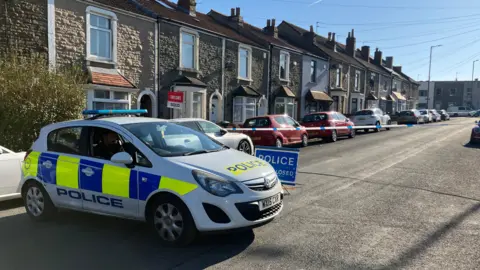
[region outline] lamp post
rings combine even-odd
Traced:
[[[427,109],[428,107],[429,100],[430,86],[431,74],[431,70],[432,54],[433,48],[443,46],[441,45],[435,45],[430,47],[430,53],[429,70],[428,79],[427,100]]]
[[[474,80],[474,74],[475,66],[475,62],[480,61],[478,59],[473,61],[472,74],[472,83]]]

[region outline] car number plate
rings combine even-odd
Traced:
[[[259,210],[262,211],[280,203],[281,201],[281,195],[279,192],[278,194],[260,201],[259,202]]]

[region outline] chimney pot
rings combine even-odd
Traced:
[[[310,25],[310,32],[313,33],[314,32],[313,27],[313,25]]]
[[[236,7],[236,16],[240,16],[240,8],[238,7]]]
[[[335,41],[335,37],[336,33],[332,33],[332,41],[336,42]]]
[[[272,19],[272,27],[276,27],[276,24],[275,19]]]
[[[328,41],[332,40],[331,39],[332,33],[330,32],[328,32]]]
[[[354,29],[352,29],[351,36],[354,37]]]
[[[350,33],[349,31],[347,38],[350,38]]]
[[[270,27],[271,23],[270,24],[270,19],[267,19],[267,27]]]
[[[231,17],[234,17],[235,15],[235,9],[233,8],[231,8]]]
[[[386,57],[386,66],[391,69],[393,68],[393,57],[389,56],[390,57]]]

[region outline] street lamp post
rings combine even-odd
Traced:
[[[472,74],[472,83],[474,80],[474,74],[475,66],[475,62],[480,61],[478,59],[474,61],[473,60]]]
[[[435,45],[430,47],[430,53],[429,70],[428,78],[427,95],[427,109],[428,107],[429,100],[430,86],[431,74],[431,70],[432,54],[433,48],[443,46],[441,45]]]

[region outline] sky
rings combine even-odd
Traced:
[[[266,20],[275,18],[278,25],[283,19],[308,30],[311,24],[319,35],[327,36],[329,32],[335,32],[337,36],[337,41],[345,42],[348,32],[354,29],[357,40],[357,48],[366,45],[371,47],[371,54],[378,47],[383,53],[384,57],[393,56],[395,66],[402,66],[402,71],[415,80],[424,81],[428,80],[430,50],[431,46],[442,45],[433,49],[431,76],[431,81],[446,80],[471,80],[474,60],[480,59],[480,2],[473,0],[404,0],[400,1],[388,0],[228,0],[197,0],[197,10],[206,13],[212,9],[228,15],[232,7],[240,7],[244,21],[259,27],[266,27]],[[475,64],[475,78],[480,78],[480,61]]]

